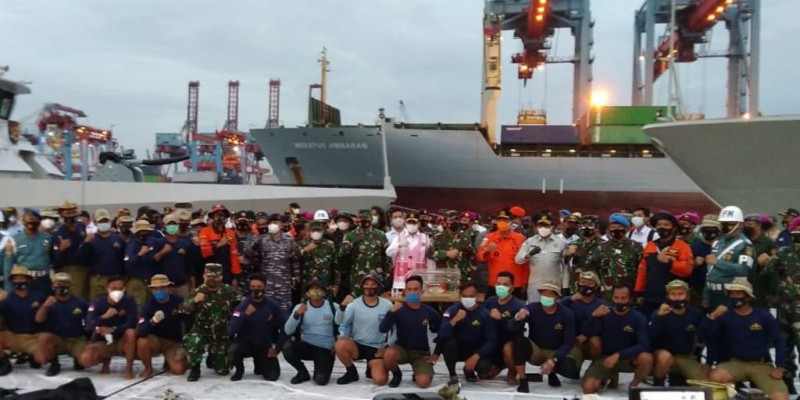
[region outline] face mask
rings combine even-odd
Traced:
[[[793,243],[798,244],[800,244],[800,232],[792,232],[791,234]]]
[[[456,222],[449,225],[450,230],[457,232],[461,230],[462,229],[462,225],[461,224]]]
[[[261,227],[257,228],[258,233],[262,235],[265,234],[269,233],[269,231],[268,227]]]
[[[17,221],[17,217],[15,216],[10,216],[8,219],[11,224],[15,224]],[[788,224],[789,223],[784,223],[784,226],[787,226]]]
[[[286,233],[290,232],[291,225],[288,224],[284,224],[281,229],[282,231]]]
[[[419,293],[408,293],[405,295],[407,303],[417,303],[421,301],[421,297]]]
[[[63,217],[64,223],[68,225],[71,225],[76,222],[77,218],[73,216],[71,217]]]
[[[248,224],[238,224],[237,226],[237,230],[242,231],[246,231],[250,230],[250,225]]]
[[[674,301],[670,300],[669,302],[668,300],[668,305],[673,309],[677,310],[681,310],[685,308],[686,306],[686,301]]]
[[[100,223],[96,224],[98,232],[108,232],[111,228],[111,223],[107,222],[102,222],[104,223]]]
[[[164,301],[169,298],[169,294],[168,291],[164,290],[158,290],[153,292],[153,298],[157,301],[161,302]]]
[[[25,224],[25,226],[28,230],[32,231],[36,231],[38,228],[40,224],[38,221],[36,222],[30,222]]]
[[[232,229],[234,226],[235,225],[231,222],[229,221],[224,224],[224,225],[226,229]]]
[[[715,240],[718,236],[719,232],[715,230],[705,230],[701,231],[701,234],[704,239],[704,240],[711,241]]]
[[[265,295],[265,291],[263,290],[253,290],[255,291],[251,291],[253,298],[258,300],[263,299]]]
[[[495,287],[495,291],[498,297],[499,298],[503,298],[507,297],[510,293],[510,287],[501,285],[499,285]]]
[[[501,232],[505,232],[509,230],[510,229],[510,225],[508,222],[502,221],[497,223],[497,229]]]
[[[721,224],[721,229],[723,233],[727,235],[731,233],[737,228],[738,224],[739,223],[724,222],[722,223]]]
[[[569,227],[564,230],[564,236],[567,238],[571,238],[574,234],[575,236],[576,229],[575,227]]]
[[[644,224],[644,219],[643,217],[635,216],[631,219],[632,224],[637,228],[639,228],[643,226]]]
[[[578,291],[579,289],[579,293],[585,296],[589,296],[595,293],[595,288],[590,286],[582,285],[583,286],[579,286]]]
[[[210,289],[214,289],[219,288],[221,284],[221,280],[215,279],[207,279],[205,282],[205,286],[209,287]]]
[[[550,236],[552,232],[552,228],[546,227],[540,227],[536,229],[538,230],[537,231],[539,235],[539,236],[545,238]]]
[[[14,282],[13,284],[15,291],[20,291],[27,290],[29,285],[28,284],[27,282]]]
[[[517,230],[519,228],[519,224],[515,223],[514,223],[510,224],[511,231],[512,230]]]
[[[543,307],[552,307],[555,303],[555,298],[547,296],[541,296],[540,301]]]
[[[410,224],[406,226],[406,228],[409,233],[414,234],[418,232],[419,226],[416,224]]]
[[[365,288],[364,291],[365,296],[370,297],[372,297],[376,296],[377,292],[377,289],[375,288]]]
[[[731,305],[734,309],[738,309],[742,307],[747,304],[747,302],[745,298],[729,298],[729,301]]]
[[[588,238],[594,236],[595,232],[595,228],[591,227],[584,227],[586,228],[582,228],[581,233],[584,237]]]
[[[165,228],[165,232],[169,235],[176,235],[179,231],[179,229],[178,225],[167,225]]]
[[[743,232],[747,237],[751,237],[754,236],[755,232],[755,228],[754,227],[746,226],[743,228]]]
[[[372,216],[371,219],[371,223],[373,226],[377,226],[379,223],[379,217],[377,216]]]
[[[473,297],[462,297],[461,300],[462,306],[468,309],[469,309],[473,308],[476,304],[477,302],[477,298]]]
[[[626,233],[626,231],[624,230],[617,229],[613,230],[609,231],[611,237],[616,240],[620,240],[624,238]]]
[[[111,300],[115,303],[117,303],[122,299],[124,295],[124,291],[120,290],[114,290],[109,293],[109,296]]]
[[[123,225],[119,227],[120,233],[126,234],[130,234],[131,232],[131,226],[125,225]]]
[[[179,223],[178,226],[179,226],[179,230],[183,232],[187,232],[190,228],[190,224],[188,223]]]
[[[397,229],[401,229],[404,225],[405,223],[403,219],[401,218],[394,218],[396,219],[392,220],[392,226]]]
[[[54,293],[59,296],[64,296],[68,295],[70,291],[69,287],[60,286],[54,288]]]
[[[628,308],[628,303],[613,303],[613,306],[615,311],[620,313],[625,312]]]
[[[664,228],[657,228],[657,230],[656,230],[660,238],[665,238],[669,237],[672,233],[672,230],[671,230]]]
[[[346,231],[349,230],[350,226],[351,225],[347,222],[338,222],[337,225],[338,229],[342,231]]]
[[[268,233],[273,234],[277,234],[280,230],[280,226],[277,224],[269,224],[268,227]]]
[[[310,289],[312,290],[308,290],[306,294],[309,299],[312,300],[319,300],[324,298],[325,292],[321,289]]]
[[[361,220],[359,221],[359,225],[362,229],[366,229],[370,227],[371,225],[371,221],[369,220]]]
[[[319,241],[322,237],[323,235],[321,231],[312,231],[310,235],[311,239],[315,241]]]
[[[41,227],[47,230],[52,229],[55,224],[55,221],[51,219],[45,219],[41,221]]]
[[[687,235],[692,232],[692,228],[689,226],[679,225],[679,227],[678,229],[680,234],[683,235]]]
[[[298,208],[292,208],[292,212],[295,214],[299,214],[300,213],[300,209]]]
[[[429,224],[429,221],[427,220],[421,219],[423,220],[419,220],[419,224],[422,228],[426,228]]]

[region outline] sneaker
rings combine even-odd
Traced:
[[[476,375],[475,371],[469,371],[465,369],[463,371],[465,378],[468,382],[476,382],[479,380],[477,375]]]
[[[337,384],[342,385],[351,383],[359,380],[359,376],[357,370],[355,366],[351,365],[347,370],[347,371],[344,375],[337,379]]]
[[[398,387],[400,384],[402,380],[402,373],[399,369],[396,371],[392,371],[392,378],[390,382],[388,384],[389,387],[394,388]]]
[[[61,369],[59,361],[55,358],[50,364],[48,368],[45,373],[46,374],[44,375],[49,377],[58,375],[60,373]]]
[[[291,384],[298,384],[312,380],[307,370],[305,371],[301,371],[296,374],[291,380]]]

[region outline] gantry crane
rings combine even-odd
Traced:
[[[696,45],[708,42],[708,33],[719,21],[724,21],[729,34],[728,50],[721,56],[728,58],[727,116],[757,115],[759,111],[758,101],[760,50],[760,0],[646,0],[635,16],[632,105],[653,105],[653,84],[669,67],[670,62],[694,62],[700,57],[717,55],[697,54]],[[673,6],[675,10],[675,27],[670,27],[657,47],[655,29],[657,24],[670,24]],[[644,49],[641,35],[645,36]]]
[[[523,44],[523,52],[512,56],[512,62],[518,64],[518,78],[526,80],[531,78],[535,69],[547,63],[572,63],[574,67],[573,108],[573,121],[576,121],[588,111],[592,77],[591,68],[591,48],[593,44],[592,25],[589,0],[532,0],[528,1],[510,0],[486,0],[483,27],[483,79],[481,124],[487,133],[487,139],[492,146],[496,145],[497,109],[501,88],[501,31],[512,29]],[[574,57],[564,60],[559,60],[549,57],[548,53],[550,48],[549,38],[553,36],[555,29],[569,28],[575,39]]]

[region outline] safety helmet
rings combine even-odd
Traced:
[[[217,204],[212,207],[208,214],[212,215],[218,212],[222,212],[225,218],[226,217],[231,216],[228,210],[221,204]]]
[[[329,217],[328,213],[324,210],[317,210],[314,214],[313,220],[327,220],[330,218]]]
[[[726,206],[721,210],[718,218],[719,222],[744,222],[744,216],[742,211],[739,207],[735,206]]]

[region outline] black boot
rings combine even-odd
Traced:
[[[55,376],[59,374],[61,370],[60,364],[58,359],[57,357],[53,360],[52,360],[48,368],[45,373],[45,376]]]
[[[205,364],[208,369],[214,369],[213,362],[213,361],[210,355],[209,355],[206,357]]]
[[[81,365],[77,359],[73,359],[73,366],[75,371],[81,371],[85,370],[85,367]]]
[[[13,368],[10,361],[8,356],[3,356],[5,357],[0,358],[0,376],[4,376],[10,374],[13,369]]]
[[[653,384],[651,384],[655,387],[664,387],[665,385],[665,378],[659,378],[653,377]]]
[[[30,369],[39,369],[41,368],[41,364],[37,363],[33,357],[30,357],[29,361],[28,361]]]
[[[200,376],[200,367],[199,365],[196,365],[192,366],[189,374],[187,378],[188,383],[189,382],[194,382],[198,380]]]
[[[311,378],[309,373],[307,369],[303,368],[302,370],[299,370],[297,374],[290,380],[291,384],[299,384],[310,380]]]
[[[549,374],[548,375],[548,385],[552,387],[561,387],[561,382],[556,373],[551,373]]]
[[[790,376],[784,376],[783,380],[787,387],[788,391],[790,395],[794,395],[798,394],[794,383],[794,379]]]
[[[389,387],[394,388],[398,387],[400,384],[402,380],[402,373],[399,368],[395,371],[392,371],[392,378],[388,385]]]
[[[350,365],[352,366],[347,367],[347,371],[344,375],[337,379],[337,384],[343,385],[351,383],[359,380],[359,376],[356,369],[355,365]]]
[[[244,366],[242,365],[235,365],[234,368],[234,372],[230,379],[232,381],[239,381],[242,379],[244,372]]]
[[[476,371],[469,371],[465,368],[464,367],[463,371],[465,378],[468,382],[477,382],[478,378],[475,372]]]
[[[369,363],[367,363],[367,366],[365,372],[365,377],[368,379],[372,379],[371,369],[369,365]]]
[[[527,377],[523,375],[523,376],[519,378],[519,385],[517,389],[517,392],[524,393],[529,393],[529,387]]]

